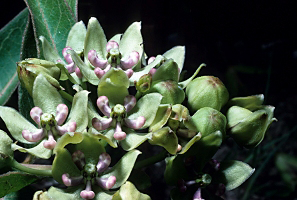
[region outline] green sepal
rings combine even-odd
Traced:
[[[104,175],[100,176],[103,178],[107,178],[111,176],[115,176],[117,180],[115,184],[112,188],[113,189],[117,188],[124,184],[128,178],[134,166],[136,160],[139,154],[141,154],[141,152],[135,149],[128,152],[110,169],[104,172]]]
[[[173,81],[178,82],[179,78],[179,69],[177,63],[172,59],[168,59],[161,65],[153,75],[152,80],[153,82],[164,81],[170,80]]]
[[[13,138],[17,140],[22,143],[28,144],[32,144],[32,142],[29,142],[23,138],[22,133],[23,130],[28,130],[32,132],[36,130],[37,128],[19,113],[14,109],[9,107],[0,106],[0,116],[6,125],[6,126]]]
[[[149,128],[149,132],[154,132],[158,130],[164,126],[167,122],[171,114],[172,110],[172,106],[169,104],[160,104],[158,108],[155,119],[154,120],[150,126]]]
[[[150,144],[155,145],[161,146],[165,148],[169,153],[174,155],[175,154],[177,153],[178,143],[178,139],[175,133],[168,127],[164,127],[154,132],[153,132],[151,136],[148,141],[149,141]]]
[[[113,196],[112,200],[123,200],[127,199],[142,200],[150,200],[151,198],[149,196],[138,191],[136,187],[131,182],[127,181],[127,182],[123,184],[120,188]]]
[[[164,53],[163,56],[167,59],[172,59],[177,63],[179,70],[179,72],[182,72],[183,67],[185,58],[185,46],[176,46],[172,48]]]
[[[250,167],[249,165],[243,162],[234,160],[229,160],[227,161],[223,161],[220,163],[220,167],[218,173],[217,171],[214,177],[213,175],[213,181],[217,183],[223,183],[225,186],[227,191],[235,189],[243,183],[254,173],[255,169]]]
[[[30,154],[37,157],[44,159],[48,159],[50,158],[52,154],[52,150],[48,149],[43,146],[43,144],[45,141],[45,139],[42,139],[39,144],[32,148],[25,148],[16,144],[12,144],[12,146],[11,146],[14,151],[17,150],[21,152],[29,153]]]

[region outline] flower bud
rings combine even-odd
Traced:
[[[135,80],[135,86],[138,92],[139,90],[141,93],[145,93],[146,92],[150,89],[152,82],[152,75],[150,74],[146,74],[142,76],[141,76],[137,82]]]
[[[209,107],[203,107],[196,112],[189,121],[184,122],[187,127],[192,130],[194,130],[201,133],[202,134],[202,138],[216,131],[218,131],[222,132],[224,138],[225,134],[226,126],[227,122],[226,117],[220,112],[219,111]]]
[[[274,106],[262,106],[262,109],[252,112],[247,109],[237,106],[233,106],[227,110],[227,114],[228,126],[231,136],[238,144],[247,148],[252,148],[257,146],[263,139],[267,130],[272,122],[276,120],[273,116]]]
[[[188,103],[189,109],[193,112],[197,111],[198,110],[203,107],[210,107],[219,110],[227,103],[229,96],[229,94],[226,88],[219,78],[211,76],[201,76],[191,81],[187,87],[186,88],[186,94],[188,98]]]
[[[247,109],[253,111],[259,108],[262,104],[264,100],[264,95],[262,94],[258,94],[260,95],[255,95],[244,97],[237,97],[230,99],[227,105],[231,107],[232,106],[239,106]]]
[[[48,61],[34,58],[31,58],[24,60],[17,63],[17,70],[19,79],[21,83],[28,91],[31,96],[32,92],[34,81],[38,74],[43,74],[46,79],[54,86],[57,88],[61,87],[60,86],[58,81],[60,77],[61,72],[59,68],[57,67],[55,63]]]

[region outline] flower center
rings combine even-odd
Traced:
[[[83,175],[86,180],[91,180],[96,177],[97,173],[97,169],[96,165],[95,165],[91,163],[87,163],[84,167],[83,171]]]
[[[126,110],[124,106],[120,104],[116,104],[112,109],[111,113],[111,117],[115,119],[117,119],[117,121],[120,121],[126,117]]]
[[[41,115],[40,119],[40,123],[41,127],[49,131],[52,128],[50,127],[54,127],[56,123],[56,121],[54,115],[46,113],[45,113]]]

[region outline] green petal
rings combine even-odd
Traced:
[[[128,114],[129,115],[128,118],[131,119],[135,119],[141,116],[145,117],[146,121],[142,129],[149,127],[153,122],[155,118],[157,111],[161,101],[162,97],[160,94],[156,93],[151,93],[144,96],[140,99],[137,102],[135,106]]]
[[[149,128],[149,132],[154,132],[163,127],[167,122],[172,112],[172,108],[170,104],[163,104],[159,105],[156,115],[156,116]]]
[[[76,132],[74,133],[67,133],[62,136],[59,138],[57,143],[54,149],[54,154],[58,154],[56,153],[61,149],[63,149],[66,145],[71,144],[75,144],[80,143],[83,139],[83,134],[81,133]]]
[[[219,170],[214,177],[214,182],[221,183],[225,185],[227,191],[232,190],[236,188],[246,181],[253,173],[255,169],[250,167],[249,165],[243,162],[234,160],[229,160],[231,161],[222,161],[220,164],[220,168]]]
[[[22,143],[28,144],[32,144],[32,142],[29,142],[23,138],[22,133],[22,131],[26,129],[27,130],[32,131],[30,132],[36,131],[37,128],[26,119],[19,113],[14,109],[9,107],[0,106],[0,116],[6,125],[6,126],[13,138],[21,142]]]
[[[120,40],[123,34],[117,34],[113,36],[109,41],[110,43],[110,41],[114,41],[118,43],[119,45],[120,41]]]
[[[68,35],[67,41],[65,45],[71,47],[74,51],[79,52],[83,52],[84,46],[84,41],[86,36],[86,32],[87,32],[86,28],[83,22],[82,21],[75,23],[73,27],[71,29]]]
[[[182,72],[183,67],[185,58],[185,46],[176,46],[172,48],[164,53],[163,56],[168,59],[171,59],[172,58],[177,64],[180,72]]]
[[[43,75],[39,74],[36,78],[34,82],[33,91],[33,95],[34,105],[42,109],[43,113],[55,114],[57,106],[63,102],[62,98],[56,88],[50,84],[47,80]]]
[[[263,104],[264,99],[264,95],[262,94],[258,94],[260,95],[255,95],[244,97],[237,97],[230,99],[227,105],[230,106],[237,106],[245,108],[251,111],[253,111],[259,108],[259,106]]]
[[[116,184],[112,187],[114,188],[112,189],[117,188],[124,184],[128,178],[134,166],[134,164],[139,154],[141,154],[141,152],[137,150],[134,149],[125,154],[118,162],[117,164],[113,166],[110,170],[106,171],[102,178],[107,178],[111,176],[115,176],[116,178]]]
[[[52,154],[52,150],[48,149],[43,146],[43,142],[46,140],[42,140],[38,145],[32,148],[25,148],[20,146],[16,144],[12,144],[12,149],[15,150],[13,151],[18,150],[22,152],[28,153],[34,156],[45,159],[49,159],[50,158]]]
[[[166,60],[165,63],[162,64],[154,74],[152,78],[152,81],[165,81],[169,80],[178,82],[179,76],[179,72],[177,63],[172,59],[168,59],[170,60]]]
[[[114,195],[112,199],[113,200],[131,199],[136,200],[150,200],[151,198],[149,196],[138,191],[137,189],[131,182],[127,181],[126,183],[122,185],[119,191],[115,194]]]
[[[129,151],[136,148],[143,143],[150,137],[151,133],[136,133],[133,129],[123,128],[123,130],[127,135],[125,139],[119,142],[121,146],[124,150]]]

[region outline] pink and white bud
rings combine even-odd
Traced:
[[[133,74],[134,72],[132,69],[128,69],[124,71],[126,74],[129,79]]]
[[[92,120],[92,124],[95,129],[99,131],[104,130],[110,127],[111,123],[113,119],[111,118],[104,118],[101,120],[97,119],[99,118],[94,117]]]
[[[126,126],[133,129],[140,129],[144,125],[146,121],[145,117],[141,116],[137,117],[139,118],[133,120],[131,119],[126,118],[124,119],[125,121]]]
[[[106,190],[110,189],[115,185],[116,181],[116,177],[115,176],[111,176],[107,178],[102,178],[96,177],[96,181],[98,185],[102,188]]]
[[[103,172],[107,169],[111,162],[111,158],[109,154],[105,152],[101,154],[100,153],[99,160],[96,167],[97,167],[97,170],[98,174],[102,173]]]
[[[62,55],[63,55],[65,59],[68,64],[73,63],[73,61],[70,54],[67,53],[68,50],[72,50],[72,48],[70,47],[65,47],[62,51]]]
[[[108,60],[103,60],[99,59],[97,54],[96,50],[90,50],[88,53],[88,58],[90,62],[95,68],[98,67],[102,69],[104,69],[106,67],[107,61]]]
[[[56,147],[56,142],[51,131],[48,131],[48,140],[44,141],[43,146],[46,148],[51,150],[54,149],[55,145]]]
[[[109,41],[106,46],[106,51],[109,52],[110,52],[111,49],[118,49],[119,47],[118,43],[117,42],[112,40],[113,41]]]
[[[97,66],[94,70],[95,75],[100,79],[103,77],[106,72],[100,68],[98,67]]]
[[[75,72],[77,76],[77,77],[81,79],[83,76],[83,74],[82,74],[80,69],[77,67],[75,68]]]
[[[157,58],[153,56],[148,59],[148,64],[152,63],[152,62]]]
[[[137,64],[140,58],[140,56],[138,52],[134,51],[132,51],[129,56],[129,58],[125,60],[121,60],[121,65],[123,69],[129,69],[133,67],[133,66]]]
[[[67,70],[70,74],[74,72],[75,72],[76,66],[74,62],[73,62],[69,64],[68,64],[65,66]]]
[[[124,140],[126,137],[126,133],[122,131],[121,125],[120,122],[117,122],[115,131],[114,136],[115,139],[119,141]]]
[[[97,105],[100,110],[105,116],[110,117],[111,109],[109,106],[109,102],[108,97],[104,96],[100,96],[97,100]]]
[[[82,191],[81,190],[80,196],[85,199],[93,199],[95,197],[95,193],[92,191],[91,186],[91,181],[87,181],[86,189]]]
[[[30,132],[29,130],[23,130],[22,133],[23,138],[30,142],[37,142],[41,140],[45,135],[44,130],[42,129],[38,129],[34,132]]]
[[[124,106],[126,110],[127,113],[133,109],[136,104],[136,99],[133,95],[129,95],[125,97],[124,100]]]
[[[154,73],[158,70],[154,68],[153,68],[149,71],[149,75],[150,73],[153,77]]]
[[[64,104],[59,104],[56,109],[56,114],[55,119],[58,125],[60,125],[64,123],[68,115],[68,107]]]
[[[83,176],[75,177],[70,178],[69,174],[67,173],[66,173],[62,175],[62,180],[64,184],[68,187],[70,186],[74,186],[78,185],[82,182],[83,178]]]
[[[58,132],[59,135],[63,135],[68,132],[75,132],[75,131],[77,127],[77,126],[76,122],[72,121],[73,122],[69,122],[62,126],[58,126],[58,125],[55,127]]]
[[[40,125],[40,120],[42,113],[43,115],[42,109],[38,107],[35,107],[31,109],[30,114],[31,118],[39,125]]]
[[[75,151],[72,155],[72,159],[75,164],[78,168],[80,170],[82,170],[86,163],[85,162],[85,156],[83,152],[79,150]]]

